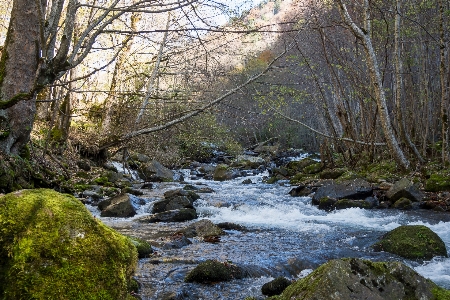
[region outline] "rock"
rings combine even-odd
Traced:
[[[137,221],[144,223],[170,222],[182,222],[192,220],[197,218],[198,217],[197,213],[195,209],[184,208],[182,209],[167,211],[139,218]]]
[[[305,158],[299,161],[290,161],[286,166],[287,168],[295,171],[296,172],[302,172],[304,168],[316,163],[318,162],[310,158]]]
[[[160,213],[166,211],[174,210],[178,209],[187,208],[193,209],[193,203],[188,197],[184,196],[177,196],[167,199],[155,202],[153,206],[152,212],[153,214],[158,213]]]
[[[380,241],[373,245],[374,251],[384,251],[399,255],[399,256],[410,259],[430,259],[436,256],[441,256],[448,257],[446,247],[444,243],[440,237],[430,229],[428,227],[421,225],[403,225],[385,234]]]
[[[400,262],[373,262],[365,260],[352,258],[346,259],[332,260],[324,264],[306,277],[297,281],[291,285],[277,298],[278,300],[299,299],[307,300],[320,299],[357,299],[390,300],[406,299],[417,300],[428,300],[437,299],[437,292],[441,295],[450,295],[450,291],[441,288],[432,282],[421,276],[412,269]],[[440,299],[449,299],[444,297]]]
[[[242,184],[252,184],[253,183],[251,179],[246,179],[242,181]]]
[[[137,206],[141,203],[139,198],[132,196],[128,194],[121,194],[105,200],[99,203],[98,207],[101,211],[101,217],[119,217],[123,218],[135,216],[136,212]]]
[[[79,168],[87,172],[91,170],[91,166],[88,160],[78,160],[80,161],[76,161],[78,162],[76,163]]]
[[[279,277],[269,282],[264,284],[261,289],[262,294],[267,296],[271,296],[280,295],[292,282],[284,277]]]
[[[367,209],[371,207],[370,203],[365,201],[366,200],[360,200],[344,199],[340,199],[334,204],[334,208],[340,210],[338,209],[357,208],[362,208]]]
[[[412,203],[412,202],[410,199],[403,197],[399,199],[393,204],[393,208],[404,210],[408,210],[413,208]]]
[[[290,189],[292,190],[288,193],[293,197],[305,197],[311,194],[312,192],[312,190],[307,187],[303,185],[300,185],[300,186]]]
[[[436,173],[438,174],[433,174],[426,180],[425,185],[425,191],[431,192],[446,191],[450,191],[450,175],[445,173]]]
[[[236,163],[246,168],[255,169],[259,167],[260,166],[265,164],[265,160],[262,158],[249,155],[240,155],[236,157]]]
[[[169,242],[165,243],[162,248],[165,249],[179,249],[188,245],[192,244],[192,243],[187,237],[182,234],[175,234],[175,235],[171,237]]]
[[[151,183],[144,183],[141,188],[142,189],[153,189],[153,184]]]
[[[139,176],[146,181],[157,182],[169,182],[173,181],[174,173],[170,170],[158,162],[154,160],[151,161],[146,163],[144,163],[139,167],[138,172]]]
[[[221,228],[217,226],[209,220],[205,219],[198,221],[179,231],[179,233],[183,233],[186,237],[190,238],[198,236],[198,237],[202,237],[217,236],[224,235],[225,233]]]
[[[185,282],[189,282],[208,283],[214,282],[229,281],[233,279],[238,279],[243,278],[243,274],[242,270],[238,267],[230,263],[226,262],[223,263],[215,260],[208,260],[201,263],[187,274],[185,278]]]
[[[142,239],[135,237],[129,237],[131,241],[135,246],[138,252],[138,258],[145,258],[149,257],[149,255],[153,253],[153,250],[150,244],[146,241]]]
[[[333,210],[337,201],[337,199],[329,197],[324,197],[319,200],[318,207],[319,209],[329,211]]]
[[[127,299],[127,288],[137,263],[137,251],[131,240],[95,219],[82,203],[70,195],[57,193],[53,190],[36,189],[34,190],[23,190],[0,197],[0,224],[2,233],[0,240],[0,291],[2,299],[98,299],[100,294],[105,299]]]
[[[216,192],[211,188],[207,187],[202,187],[204,188],[200,188],[200,189],[196,191],[199,193],[212,193]]]
[[[222,222],[217,224],[218,227],[224,230],[230,230],[243,231],[247,231],[247,228],[241,225],[229,222]]]
[[[233,174],[232,172],[228,170],[228,166],[223,164],[221,164],[217,166],[214,172],[214,173],[213,177],[214,181],[224,181],[229,180],[233,178]]]
[[[310,165],[306,167],[303,169],[303,173],[308,174],[316,174],[322,171],[323,167],[322,163],[317,163]]]
[[[386,193],[386,197],[394,204],[398,199],[402,198],[406,198],[414,202],[421,202],[424,198],[424,194],[409,180],[404,178],[394,184]]]
[[[330,183],[323,186],[318,189],[312,198],[312,202],[314,205],[318,205],[321,198],[326,197],[334,198],[338,200],[341,199],[353,199],[357,200],[372,196],[373,192],[372,186],[367,182],[361,179],[355,179],[353,180],[349,180],[338,184],[334,183]]]
[[[102,166],[104,169],[109,171],[116,172],[117,174],[118,170],[117,169],[112,162],[105,162]]]
[[[176,190],[171,190],[164,193],[164,197],[167,199],[173,198],[179,196],[186,196],[192,202],[193,202],[199,199],[200,197],[198,194],[192,191],[181,189],[174,189]]]

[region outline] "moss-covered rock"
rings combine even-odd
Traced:
[[[362,208],[366,209],[371,208],[371,204],[370,203],[365,201],[366,200],[361,200],[343,199],[339,199],[334,205],[335,208],[338,209],[357,208]]]
[[[153,250],[150,244],[146,241],[140,238],[134,237],[130,237],[131,242],[134,244],[137,250],[138,254],[138,258],[145,258],[149,256],[149,255],[153,253]]]
[[[81,202],[69,195],[61,194],[52,190],[40,189],[38,190],[25,190],[5,195],[0,198],[0,292],[2,299],[126,299],[129,282],[136,266],[137,252],[129,238],[125,237],[94,219]]]
[[[343,175],[347,170],[345,169],[340,168],[338,169],[324,169],[324,170],[320,172],[319,177],[322,179],[336,179]]]
[[[216,181],[224,181],[232,179],[232,174],[230,170],[229,172],[228,165],[222,164],[221,164],[216,167],[216,168],[213,175],[213,179]]]
[[[299,161],[291,161],[287,164],[287,168],[295,171],[298,172],[302,171],[304,168],[316,163],[318,162],[310,158],[305,158]]]
[[[216,282],[227,281],[231,280],[235,278],[242,278],[242,271],[240,268],[233,264],[226,262],[223,263],[215,260],[208,260],[201,263],[187,274],[185,278],[185,282],[190,282],[207,283]]]
[[[403,197],[399,199],[393,204],[393,208],[404,210],[407,210],[412,209],[412,201],[407,198]]]
[[[272,296],[281,294],[291,283],[292,282],[284,277],[279,277],[277,278],[264,284],[261,289],[262,294],[268,296]]]
[[[351,258],[347,259],[332,260],[321,266],[305,278],[299,280],[291,285],[279,296],[270,299],[284,300],[299,299],[307,300],[318,299],[377,299],[396,300],[401,299],[416,300],[449,299],[450,291],[441,288],[418,274],[413,270],[401,262],[373,262],[365,260]]]
[[[433,174],[426,180],[425,185],[425,190],[431,192],[446,191],[450,191],[450,176],[449,174],[441,173],[436,173],[438,174]]]
[[[430,259],[435,256],[442,256],[447,257],[447,251],[444,243],[440,237],[430,229],[428,227],[421,225],[403,225],[385,234],[380,241],[373,245],[374,251],[384,251],[399,255],[400,256],[411,259]]]
[[[225,233],[222,229],[209,220],[207,219],[203,219],[199,221],[198,221],[179,231],[181,233],[185,236],[189,238],[196,237],[196,236],[201,237],[208,237],[224,235]]]
[[[303,171],[304,173],[309,174],[316,174],[322,171],[323,167],[322,163],[317,163],[310,165],[304,168]]]

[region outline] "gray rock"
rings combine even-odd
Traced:
[[[423,200],[425,196],[408,178],[404,178],[394,184],[386,193],[386,197],[394,204],[398,199],[402,198],[406,198],[414,202],[419,202]]]
[[[184,196],[177,196],[167,199],[155,202],[153,206],[152,213],[160,213],[166,211],[184,208],[194,208],[193,203],[188,197]]]
[[[114,166],[112,162],[107,162],[105,163],[104,163],[102,167],[107,170],[115,172],[118,172],[117,168]]]
[[[262,294],[268,296],[273,296],[281,294],[291,283],[292,282],[284,277],[279,277],[277,278],[264,284],[261,289]]]
[[[170,170],[158,162],[154,160],[151,161],[146,163],[142,164],[138,170],[138,173],[140,177],[146,181],[159,182],[173,181],[174,173]]]
[[[159,213],[143,217],[142,217],[136,220],[139,222],[146,223],[169,222],[182,222],[192,220],[197,218],[198,217],[197,213],[195,209],[183,208],[185,209],[173,210]]]
[[[408,210],[413,208],[412,203],[412,202],[410,199],[403,197],[399,199],[393,204],[393,208],[404,210]]]
[[[312,192],[312,190],[307,187],[303,185],[300,185],[300,186],[290,189],[292,190],[288,193],[293,197],[304,197],[310,195]]]
[[[402,299],[427,300],[436,299],[432,292],[440,288],[430,281],[421,276],[412,269],[400,262],[374,262],[352,258],[348,259],[331,260],[317,269],[311,274],[288,287],[282,294],[279,299],[302,299],[306,300],[319,299],[360,299],[383,300],[395,300]]]
[[[229,170],[227,165],[221,164],[222,165],[218,165],[215,170],[214,173],[213,177],[214,181],[224,181],[233,179],[233,172]]]
[[[333,183],[328,184],[321,187],[317,190],[312,199],[312,203],[315,205],[319,205],[320,199],[324,197],[328,197],[336,199],[356,199],[354,200],[363,199],[372,196],[373,192],[373,188],[370,183],[364,180],[360,179],[354,179],[337,184]]]
[[[185,236],[189,238],[196,237],[196,236],[201,237],[217,236],[224,235],[225,233],[221,228],[217,226],[209,220],[205,219],[198,221],[179,231],[181,233]]]
[[[164,249],[179,249],[193,243],[189,239],[183,235],[178,235],[180,236],[176,236],[172,237],[171,241],[170,241],[166,243],[161,247]]]
[[[101,211],[101,217],[133,217],[136,213],[136,206],[129,194],[122,194],[117,196],[107,199],[99,203],[98,207]]]

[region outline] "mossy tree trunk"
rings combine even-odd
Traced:
[[[37,1],[15,0],[13,5],[10,22],[6,39],[0,62],[0,151],[8,155],[13,154],[19,154],[22,149],[28,141],[33,124],[36,109],[35,105],[36,95],[35,79],[38,68],[40,52],[39,23],[39,9]]]

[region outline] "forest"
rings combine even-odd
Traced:
[[[399,208],[399,225],[422,226],[416,236],[426,239],[439,256],[447,257],[448,232],[439,230],[450,221],[450,143],[449,139],[450,79],[450,3],[442,0],[265,0],[261,1],[187,0],[0,0],[0,227],[0,261],[0,299],[45,298],[44,294],[59,291],[64,299],[90,299],[89,293],[98,293],[93,299],[131,299],[141,293],[141,299],[235,299],[235,294],[216,296],[214,289],[201,292],[189,285],[190,298],[172,290],[163,296],[152,290],[145,276],[134,278],[144,290],[131,287],[141,244],[161,248],[151,230],[164,232],[165,228],[150,229],[148,222],[180,222],[157,215],[171,209],[158,211],[152,197],[168,200],[178,197],[176,210],[192,209],[196,215],[228,223],[214,214],[227,200],[211,198],[191,199],[189,188],[201,195],[210,184],[226,198],[228,187],[215,183],[250,176],[246,184],[262,184],[261,190],[273,188],[278,195],[285,194],[302,197],[332,218],[332,211],[351,209],[355,219],[365,220],[360,209]],[[140,204],[131,198],[132,213],[128,217],[141,214],[136,207],[151,207],[153,218],[146,215],[137,220],[146,225],[132,234],[112,221],[95,215],[96,206],[101,212],[118,197],[145,196]],[[110,257],[96,271],[99,278],[115,277],[108,284],[104,278],[90,286],[79,274],[89,272],[71,258],[85,247],[97,256]],[[442,281],[423,283],[425,298],[420,298],[419,287],[412,291],[419,299],[450,299],[448,273]],[[226,260],[211,268],[225,268],[235,280],[253,273],[277,278],[263,267],[249,271]],[[392,212],[370,215],[367,220],[381,220],[377,229],[352,227],[354,237],[368,236],[365,230],[388,231]],[[357,260],[365,255],[357,253],[355,260],[338,261],[364,275],[363,270],[386,270],[386,265]],[[274,295],[275,299],[302,299],[297,289],[305,289],[306,282]],[[80,283],[69,288],[44,275],[55,271],[68,281],[80,277]],[[30,240],[26,227],[41,228],[40,218],[57,223],[36,231],[38,242]],[[77,241],[93,233],[108,239],[91,240],[100,247],[79,245]],[[321,258],[308,258],[301,269],[313,269],[326,262]],[[226,204],[239,211],[254,200],[233,200]],[[43,247],[59,241],[64,245],[63,255]],[[422,227],[431,227],[445,241],[435,242]],[[293,229],[283,223],[273,223],[277,235]],[[182,192],[169,193],[170,184],[186,184]],[[220,242],[221,233],[203,237],[207,243]],[[260,283],[252,282],[259,289],[246,299],[267,299],[259,294]],[[170,228],[177,241],[192,237]],[[405,212],[426,209],[422,220]],[[389,252],[384,244],[370,240],[374,243],[373,249]],[[240,219],[227,230],[241,230]],[[8,282],[23,282],[20,288],[8,287]],[[328,261],[342,256],[330,250]],[[159,264],[157,253],[145,256]],[[384,300],[389,296],[372,282]],[[289,157],[301,155],[300,161],[289,161]],[[352,248],[344,248],[349,257],[353,257]],[[81,287],[88,296],[76,296]],[[278,259],[299,255],[289,252]],[[35,271],[45,265],[52,271]],[[278,210],[268,214],[268,219],[278,215]],[[353,297],[365,297],[350,289]],[[309,279],[308,285],[315,285],[314,276]],[[439,266],[450,264],[444,257]],[[405,265],[421,268],[408,260]],[[42,275],[27,278],[33,271]],[[348,186],[358,192],[348,194]],[[90,212],[84,216],[85,205]],[[223,281],[215,278],[205,282]]]

